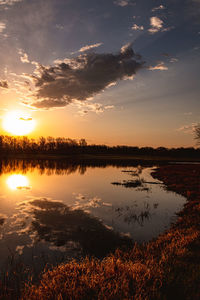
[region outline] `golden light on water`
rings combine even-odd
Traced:
[[[29,114],[19,111],[10,111],[12,112],[8,112],[3,118],[3,128],[8,132],[14,135],[26,135],[32,132],[34,129],[36,125],[36,123]]]
[[[9,176],[7,180],[7,184],[10,189],[15,190],[26,189],[24,190],[30,189],[29,181],[27,177],[24,175],[18,174],[14,174],[10,176]]]

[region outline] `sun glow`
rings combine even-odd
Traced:
[[[6,114],[3,119],[3,128],[8,132],[14,135],[26,135],[30,133],[34,130],[36,124],[35,122],[29,114],[19,111],[11,111]]]
[[[7,184],[10,189],[15,190],[26,190],[30,189],[28,178],[26,176],[19,174],[14,174],[10,176],[9,176],[7,180]]]

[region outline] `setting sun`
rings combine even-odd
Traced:
[[[14,135],[26,135],[30,133],[34,130],[35,126],[35,122],[29,114],[19,111],[11,111],[6,114],[3,119],[3,128],[8,132]]]

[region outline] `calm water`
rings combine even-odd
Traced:
[[[151,173],[154,166],[117,166],[105,165],[96,167],[92,166],[82,166],[60,162],[30,162],[14,161],[1,164],[0,189],[0,264],[6,264],[7,258],[11,255],[37,267],[48,263],[55,263],[74,257],[78,258],[87,254],[101,257],[120,246],[129,245],[134,241],[142,242],[150,240],[155,237],[169,227],[171,222],[175,220],[175,213],[179,211],[185,202],[184,198],[166,190],[162,183],[152,178]],[[134,188],[126,184],[131,182],[136,183]]]

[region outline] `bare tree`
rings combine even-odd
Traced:
[[[198,144],[200,144],[200,124],[198,124],[195,128],[195,139],[196,139]]]

